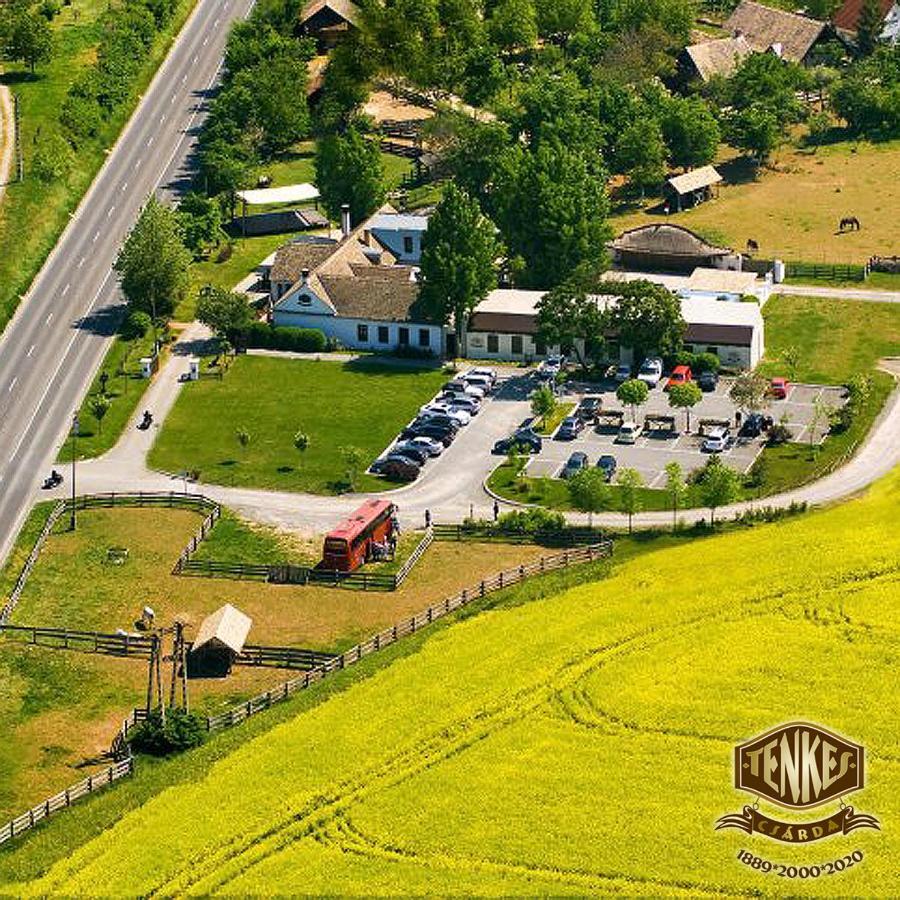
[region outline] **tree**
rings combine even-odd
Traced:
[[[756,412],[768,406],[768,395],[769,383],[767,378],[758,372],[746,372],[737,376],[729,392],[729,396],[738,408],[746,412]]]
[[[668,288],[645,281],[635,281],[626,284],[616,285],[613,291],[618,299],[611,313],[611,327],[617,334],[621,345],[632,348],[639,360],[644,358],[648,352],[654,351],[663,356],[673,356],[680,350],[686,325],[682,317],[680,301]]]
[[[52,133],[46,137],[42,138],[36,150],[32,161],[31,170],[33,175],[43,182],[48,183],[65,178],[70,171],[74,161],[74,153],[69,142],[58,133]]]
[[[791,345],[783,349],[780,356],[788,372],[789,377],[791,381],[796,381],[798,372],[802,358],[800,348],[795,345]]]
[[[239,332],[248,326],[252,320],[251,312],[245,295],[209,285],[201,289],[197,305],[196,318],[202,323],[208,326],[220,340]]]
[[[741,484],[741,477],[739,473],[719,461],[717,464],[707,466],[701,483],[701,494],[705,506],[709,508],[711,513],[710,524],[715,525],[715,510],[732,502],[738,497]]]
[[[639,379],[629,379],[618,386],[616,393],[617,398],[624,404],[630,406],[632,410],[632,419],[636,421],[637,415],[637,407],[646,403],[649,396],[649,389],[647,384],[643,381]]]
[[[572,504],[580,511],[588,513],[589,519],[589,526],[592,526],[592,518],[593,514],[609,508],[611,496],[610,489],[603,472],[599,468],[584,468],[567,482],[567,487]]]
[[[590,166],[583,155],[560,144],[547,142],[530,152],[519,146],[508,149],[500,162],[494,185],[496,220],[510,254],[521,257],[525,264],[523,284],[546,289],[559,284],[584,263],[599,265],[605,257],[605,244],[612,235],[607,220],[609,208],[605,175],[594,162]]]
[[[494,7],[488,22],[488,28],[492,43],[502,50],[507,52],[522,48],[527,49],[535,44],[538,36],[535,6],[533,0],[501,0]]]
[[[385,194],[383,165],[377,141],[367,141],[360,132],[352,128],[342,135],[335,134],[327,136],[318,142],[315,159],[315,167],[317,183],[325,208],[333,219],[340,218],[342,204],[349,204],[352,223],[356,224],[364,219],[383,203]]]
[[[421,268],[422,282],[418,299],[432,319],[446,324],[453,320],[458,346],[462,349],[462,337],[470,314],[497,284],[495,262],[500,252],[492,223],[484,217],[477,202],[451,183],[447,187],[443,197],[429,221],[428,229],[422,240]]]
[[[8,59],[21,61],[28,65],[33,75],[37,64],[48,61],[52,57],[53,43],[53,35],[48,20],[37,11],[29,9],[27,4],[20,3],[9,10],[3,36],[5,45],[4,54]]]
[[[92,415],[98,423],[98,430],[102,435],[102,423],[103,419],[109,410],[111,403],[110,398],[101,393],[93,395],[90,399],[89,404],[90,410]]]
[[[635,121],[622,133],[616,148],[616,162],[618,170],[628,175],[630,183],[639,190],[642,199],[647,189],[653,189],[659,186],[665,178],[666,170],[666,150],[660,125],[655,119],[646,117]]]
[[[668,390],[668,402],[670,407],[674,409],[684,409],[686,416],[686,431],[690,433],[690,410],[702,400],[703,396],[702,391],[696,383],[692,381],[673,385]]]
[[[123,292],[131,308],[149,313],[154,323],[169,316],[177,303],[183,299],[189,285],[189,271],[191,255],[182,242],[176,214],[151,196],[121,248],[113,269],[119,274]]]
[[[576,279],[571,278],[544,294],[537,304],[537,327],[539,340],[548,347],[558,346],[564,350],[574,352],[582,369],[587,367],[586,356],[598,354],[603,348],[606,318],[595,300],[590,297]]]
[[[677,529],[677,513],[686,494],[687,486],[682,467],[678,462],[673,461],[666,464],[664,468],[666,479],[666,489],[671,498],[673,515],[673,532]]]
[[[884,16],[882,3],[878,0],[863,0],[862,6],[857,24],[857,46],[859,53],[863,56],[868,56],[872,54],[878,45],[881,35],[884,29]]]
[[[365,460],[365,455],[363,450],[355,446],[344,446],[339,448],[339,453],[343,461],[345,470],[345,476],[350,490],[355,491],[357,484],[359,475],[364,466]]]
[[[721,132],[718,122],[706,102],[696,96],[685,99],[672,99],[667,105],[661,122],[663,137],[667,146],[671,164],[686,169],[690,169],[711,163],[715,157],[721,138]]]
[[[620,508],[628,517],[628,532],[632,534],[632,525],[633,515],[641,511],[642,505],[640,490],[644,485],[644,480],[639,471],[633,468],[626,468],[619,471],[616,481],[619,486]]]
[[[727,139],[734,147],[747,153],[760,165],[764,163],[779,144],[781,133],[778,120],[775,114],[762,106],[755,105],[745,110],[733,112],[728,120]]]
[[[577,32],[590,29],[593,23],[592,5],[591,0],[537,0],[536,6],[538,31],[541,36],[551,39],[565,46],[573,35]]]
[[[183,198],[178,207],[178,217],[185,245],[197,256],[207,247],[218,244],[222,237],[222,210],[218,201],[195,192],[189,192]]]
[[[900,81],[900,42],[891,46],[879,46],[872,55],[853,64],[837,81],[831,91],[831,104],[837,114],[846,121],[851,134],[864,136],[872,139],[885,140],[900,136],[900,94],[896,86]]]
[[[546,385],[542,385],[535,390],[531,397],[531,411],[536,416],[540,416],[542,428],[546,426],[548,418],[552,416],[558,406],[556,396],[551,388]]]

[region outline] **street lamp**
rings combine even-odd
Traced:
[[[79,424],[78,411],[73,412],[71,429],[72,448],[71,499],[70,531],[76,530],[76,511],[75,507],[76,493],[76,467],[77,437],[79,433]]]

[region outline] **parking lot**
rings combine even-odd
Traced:
[[[637,420],[643,422],[647,414],[675,415],[676,431],[645,431],[633,445],[617,443],[615,427],[586,427],[574,441],[545,440],[542,452],[529,459],[526,471],[531,477],[556,477],[572,452],[584,451],[593,466],[600,455],[609,454],[615,458],[619,468],[637,468],[649,487],[661,487],[665,478],[664,469],[669,462],[677,461],[687,473],[704,465],[709,455],[701,450],[703,439],[697,432],[700,419],[718,419],[734,423],[736,408],[727,395],[733,380],[723,378],[714,392],[704,394],[702,401],[691,410],[691,433],[684,433],[685,413],[671,409],[661,383],[650,391],[648,402],[638,409]],[[765,412],[777,423],[784,419],[794,441],[808,442],[817,403],[840,407],[845,401],[843,388],[828,386],[791,385],[786,400],[773,400]],[[754,438],[736,436],[733,444],[719,455],[726,464],[741,472],[747,472],[761,451],[766,438],[762,435]],[[577,402],[587,394],[601,396],[603,410],[622,410],[627,420],[631,418],[631,410],[623,407],[615,395],[615,384],[610,383],[597,386],[579,386],[578,390],[562,395],[561,402]],[[824,440],[828,422],[820,422],[814,427],[813,442]]]

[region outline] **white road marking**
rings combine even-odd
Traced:
[[[49,324],[53,317],[53,312],[50,312],[46,318],[45,320],[45,324]]]
[[[99,229],[94,235],[92,239],[92,243],[95,243],[99,237]]]
[[[33,343],[29,349],[27,353],[27,357],[31,357],[35,349],[35,345]]]
[[[77,266],[79,269],[83,267],[85,261],[85,257],[82,257],[79,262]]]
[[[115,205],[111,206],[107,213],[107,218],[111,217],[115,210]]]
[[[152,146],[153,141],[154,139],[152,135],[148,140],[147,142],[147,146],[149,147]]]
[[[62,291],[62,295],[65,296],[68,292],[70,288],[70,283],[67,283],[64,287]]]
[[[160,123],[164,123],[166,120],[166,115],[164,114],[163,113],[160,117]]]
[[[176,94],[173,94],[170,100],[170,105],[174,104],[176,100],[177,96]]]
[[[125,192],[128,186],[128,181],[124,182],[121,188],[121,192]]]
[[[18,378],[16,375],[10,383],[8,388],[8,392],[12,392],[17,382]]]

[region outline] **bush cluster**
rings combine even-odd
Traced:
[[[154,756],[164,756],[190,749],[197,746],[203,742],[205,732],[200,717],[181,708],[170,708],[163,717],[159,709],[153,710],[145,721],[139,724],[131,734],[130,743],[134,750]]]
[[[71,142],[76,146],[97,134],[102,126],[127,99],[139,70],[147,58],[157,33],[168,23],[174,13],[177,0],[126,0],[122,6],[111,7],[99,21],[100,42],[97,51],[97,64],[88,68],[72,83],[60,113],[60,120]]]
[[[561,513],[539,508],[530,508],[523,510],[515,510],[503,514],[498,518],[497,527],[501,532],[510,533],[522,533],[531,534],[542,531],[564,530],[566,526],[565,516]]]
[[[266,323],[256,321],[240,333],[233,342],[248,348],[254,348],[298,352],[322,352],[328,349],[328,343],[323,332],[317,329],[282,327],[272,327]]]
[[[720,361],[717,355],[713,353],[694,353],[683,350],[676,353],[673,359],[674,365],[688,365],[693,373],[700,373],[708,371],[718,372],[720,367]]]

